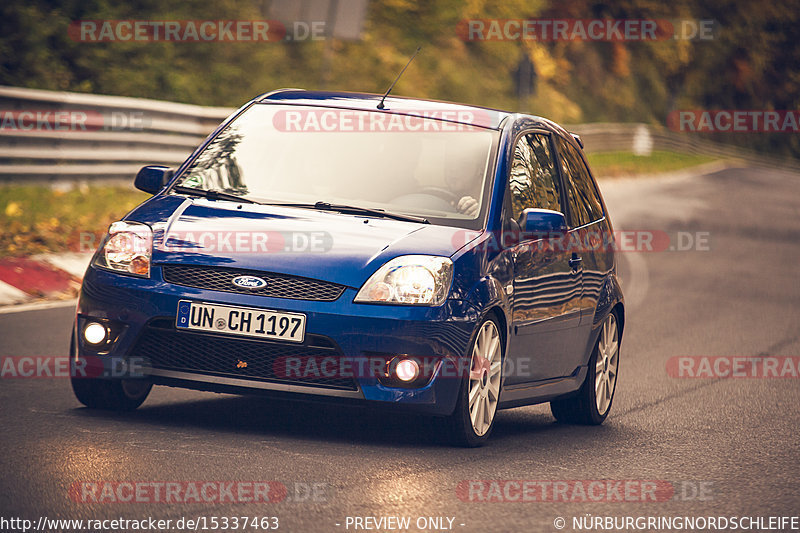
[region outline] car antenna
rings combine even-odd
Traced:
[[[378,104],[377,108],[381,110],[385,108],[384,103],[385,98],[387,97],[397,82],[403,74],[407,68],[417,55],[421,49],[421,46],[418,46],[415,52],[390,86],[386,92],[381,99],[380,103]]]

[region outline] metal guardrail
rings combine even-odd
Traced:
[[[141,166],[149,164],[179,165],[210,132],[235,109],[229,108],[200,106],[145,99],[38,90],[9,87],[0,88],[0,180],[28,180],[120,178],[131,179]]]
[[[131,179],[140,167],[148,164],[179,165],[234,108],[210,107],[136,98],[49,91],[0,86],[0,181],[31,181],[67,179]],[[581,135],[587,152],[608,151],[630,151],[635,143],[645,140],[654,149],[702,154],[726,159],[735,158],[756,166],[781,166],[800,171],[800,164],[797,160],[768,158],[742,149],[701,140],[693,136],[642,124],[592,123],[571,126],[571,130]]]

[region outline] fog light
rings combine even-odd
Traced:
[[[88,323],[84,329],[84,338],[87,343],[94,345],[100,344],[106,340],[107,334],[106,327],[99,323],[95,322]]]
[[[395,374],[400,381],[410,382],[417,378],[419,374],[419,366],[417,362],[412,359],[402,359],[397,364],[395,370]]]

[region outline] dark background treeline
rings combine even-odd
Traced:
[[[383,92],[419,44],[424,49],[395,88],[395,94],[441,99],[536,113],[565,123],[638,121],[665,125],[670,111],[685,109],[796,110],[800,107],[800,0],[782,0],[774,2],[716,0],[702,1],[624,0],[610,4],[588,0],[553,1],[370,0],[360,41],[327,40],[277,43],[115,42],[85,43],[69,37],[69,23],[78,20],[249,20],[269,18],[270,0],[129,0],[121,3],[107,0],[7,0],[0,5],[0,85],[143,97],[209,105],[237,106],[257,94],[279,87],[328,88],[355,91]],[[713,39],[609,42],[464,41],[457,30],[460,21],[478,18],[522,18],[714,20]],[[796,133],[762,134],[720,133],[706,136],[722,142],[743,144],[755,149],[800,157],[800,136]],[[519,90],[519,66],[528,62],[534,67]]]

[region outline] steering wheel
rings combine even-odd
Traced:
[[[420,192],[425,193],[431,194],[452,203],[457,203],[459,199],[456,195],[449,190],[437,187],[430,186],[422,188]]]

